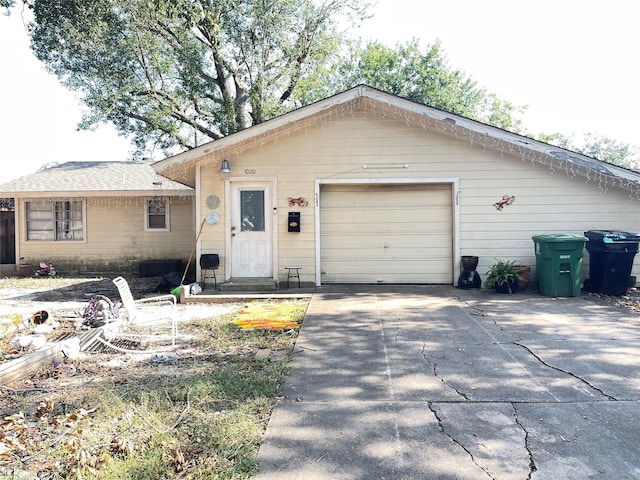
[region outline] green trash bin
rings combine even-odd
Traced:
[[[584,236],[577,234],[561,233],[555,234],[536,235],[532,237],[535,248],[538,285],[539,291],[542,295],[558,297],[574,297],[579,295],[581,290],[581,270],[584,253],[585,243],[588,239]]]

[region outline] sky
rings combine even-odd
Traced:
[[[567,136],[593,133],[640,147],[640,2],[635,0],[539,0],[526,2],[510,0],[378,0],[372,11],[373,15],[356,34],[366,39],[375,39],[391,45],[417,38],[425,47],[439,40],[452,68],[462,70],[487,90],[502,99],[527,108],[522,118],[525,129],[536,134],[558,132]],[[132,149],[126,139],[118,136],[113,127],[103,126],[92,132],[79,132],[76,127],[81,117],[82,107],[74,94],[61,87],[55,77],[47,73],[31,53],[19,10],[14,9],[10,17],[0,16],[0,90],[3,94],[0,122],[0,181],[35,172],[44,164],[92,160],[128,160]]]

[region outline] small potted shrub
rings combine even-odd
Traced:
[[[486,274],[484,284],[485,288],[491,289],[493,288],[498,293],[507,293],[511,294],[517,292],[518,285],[517,281],[522,279],[517,265],[514,261],[496,260],[496,262],[489,270]]]

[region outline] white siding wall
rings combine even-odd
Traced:
[[[217,152],[217,159],[228,158],[235,178],[277,177],[278,271],[282,279],[284,265],[300,264],[303,281],[314,281],[315,257],[314,180],[327,178],[357,179],[418,177],[425,178],[458,178],[460,189],[460,255],[476,255],[480,257],[478,272],[484,274],[495,258],[512,259],[535,266],[532,235],[547,233],[580,233],[590,229],[612,229],[640,231],[639,202],[625,191],[612,189],[605,191],[597,184],[563,171],[556,171],[505,153],[493,151],[483,145],[453,138],[369,113],[352,113],[332,120],[319,120],[316,124],[290,135],[282,135],[275,140],[267,139],[256,147],[243,151]],[[224,189],[212,157],[203,157],[202,188],[200,192],[201,218],[209,211],[204,204],[206,197],[214,192],[223,199],[218,210],[224,223]],[[224,253],[224,226],[205,227],[202,238],[202,252]],[[300,211],[302,232],[287,233],[287,214],[289,210]],[[410,168],[394,170],[362,169],[363,164],[406,163]],[[504,195],[516,196],[515,202],[498,212],[493,205]],[[309,203],[308,208],[288,207],[288,197],[304,197]],[[640,274],[637,260],[634,274]]]
[[[194,262],[198,263],[200,254],[218,254],[220,259],[220,264],[219,268],[216,272],[217,281],[219,282],[224,279],[227,265],[225,252],[226,230],[226,225],[227,219],[226,215],[227,199],[225,195],[224,183],[220,178],[219,171],[219,166],[206,165],[201,168],[199,198],[197,203],[200,205],[200,217],[197,219],[198,229],[202,228],[197,254]],[[202,223],[209,212],[219,213],[219,223],[216,225],[210,225],[206,223]],[[209,195],[215,195],[220,199],[219,204],[216,209],[210,209],[207,205],[206,200]],[[237,168],[236,165],[233,166],[234,172]]]

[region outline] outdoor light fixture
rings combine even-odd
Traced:
[[[220,175],[221,179],[226,180],[230,179],[231,171],[230,166],[228,160],[226,160],[226,159],[222,161],[220,169]]]

